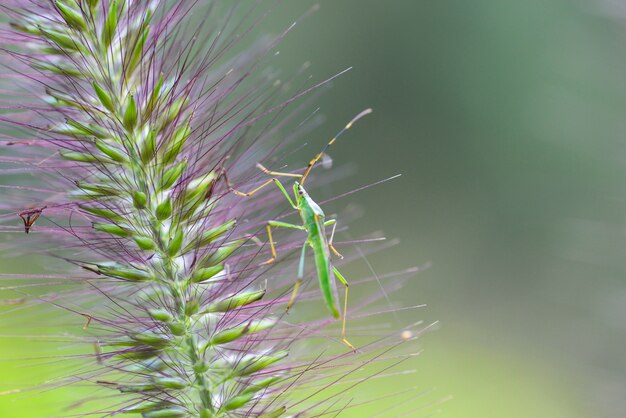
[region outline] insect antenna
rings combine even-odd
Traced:
[[[351,120],[346,124],[344,128],[339,131],[324,147],[321,152],[316,155],[309,163],[303,174],[299,184],[303,184],[311,171],[313,167],[323,156],[328,148],[335,143],[338,138],[346,131],[351,128],[354,123],[363,117],[373,112],[373,110],[370,108],[364,110],[358,114]]]

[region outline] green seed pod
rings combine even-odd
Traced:
[[[161,377],[154,379],[154,383],[159,386],[170,389],[183,389],[188,386],[188,382],[182,378],[176,377]]]
[[[113,357],[125,360],[129,360],[133,362],[139,361],[143,361],[156,358],[161,354],[161,350],[151,349],[146,350],[141,350],[125,352],[116,355]]]
[[[92,163],[95,162],[104,162],[99,158],[91,154],[71,151],[60,151],[60,155],[65,159],[78,162]]]
[[[52,106],[59,107],[72,107],[83,110],[84,105],[81,105],[74,101],[65,100],[53,95],[49,95],[44,97],[43,96],[43,101]]]
[[[142,236],[134,236],[133,239],[140,249],[144,250],[145,251],[151,251],[155,249],[156,245],[152,239],[148,237]]]
[[[213,267],[195,269],[190,278],[188,282],[195,283],[202,283],[210,279],[217,274],[223,271],[224,268],[222,264],[218,264],[220,265],[212,266]]]
[[[143,52],[145,43],[150,31],[150,26],[146,25],[137,41],[130,44],[133,45],[134,43],[134,48],[129,60],[128,59],[127,73],[133,73],[141,59]]]
[[[160,130],[162,130],[173,121],[177,119],[180,115],[184,107],[187,103],[188,100],[185,96],[176,100],[172,103],[167,105],[165,117],[163,117],[161,125]]]
[[[210,184],[207,184],[205,190],[193,189],[194,194],[189,194],[187,189],[178,195],[177,199],[180,205],[179,214],[179,218],[182,222],[195,214],[198,218],[207,217],[215,206],[217,200],[209,199],[210,188]]]
[[[243,325],[224,330],[214,334],[210,341],[210,345],[219,345],[229,343],[250,333],[258,332],[272,327],[276,324],[276,320],[272,319],[264,319],[262,320],[255,320]]]
[[[127,130],[132,131],[136,125],[137,121],[137,114],[138,116],[137,108],[133,94],[129,95],[129,96],[123,118],[123,124]]]
[[[199,309],[199,304],[197,300],[195,299],[191,299],[186,302],[185,307],[185,313],[187,316],[191,316],[197,313]]]
[[[61,15],[68,25],[79,31],[83,31],[87,28],[86,23],[82,15],[62,2],[58,0],[55,3]]]
[[[166,369],[167,365],[164,361],[158,358],[154,358],[143,361],[140,361],[130,365],[123,370],[133,373],[140,373],[144,374],[149,373],[153,373],[156,371],[162,371]],[[154,407],[154,403],[150,405]]]
[[[118,386],[118,390],[123,393],[138,393],[154,391],[161,389],[155,385],[151,384],[137,384],[135,385],[122,385]]]
[[[120,190],[113,187],[102,184],[96,184],[79,181],[75,184],[82,190],[87,191],[92,193],[101,195],[106,196],[117,196],[121,194]]]
[[[172,206],[170,197],[168,196],[157,206],[156,211],[156,215],[157,219],[161,221],[166,219],[170,217],[172,213]]]
[[[186,331],[186,327],[184,323],[180,322],[172,322],[168,326],[173,335],[177,336],[181,336],[185,335]]]
[[[198,264],[200,267],[211,266],[217,265],[227,259],[231,254],[242,246],[245,240],[241,239],[242,240],[236,240],[222,246],[212,253],[202,259]]]
[[[127,267],[114,267],[103,265],[98,265],[98,272],[101,274],[131,281],[144,281],[153,280],[154,278],[150,273],[145,271],[133,268]]]
[[[101,274],[100,268],[105,267],[109,267],[114,268],[119,267],[123,267],[125,266],[120,263],[112,261],[103,261],[105,262],[97,263],[81,263],[80,266],[81,267],[89,271],[96,272],[94,273]]]
[[[142,209],[146,207],[147,201],[147,197],[145,193],[138,191],[137,191],[133,193],[133,203],[136,209]]]
[[[255,394],[254,392],[249,392],[247,393],[243,393],[230,399],[223,404],[222,409],[226,411],[230,411],[235,410],[241,408],[247,404],[251,401]]]
[[[55,2],[57,1],[62,2],[68,7],[69,7],[75,10],[80,10],[80,7],[78,3],[79,0],[55,0]]]
[[[279,377],[270,377],[247,387],[241,394],[234,397],[225,402],[222,408],[225,410],[229,411],[241,408],[251,401],[258,392],[263,390],[280,379]]]
[[[126,229],[121,227],[115,224],[103,223],[93,223],[93,228],[99,231],[103,232],[122,237],[127,237],[131,233]]]
[[[63,75],[65,76],[82,78],[83,74],[74,66],[67,63],[57,63],[53,64],[39,61],[31,64],[30,65],[34,68],[43,72],[49,72],[54,74]]]
[[[78,108],[82,110],[84,106],[83,104],[79,104],[75,99],[67,95],[57,91],[53,91],[49,89],[45,90],[47,96],[43,98],[46,102],[51,104],[55,106],[66,106]]]
[[[190,199],[185,200],[183,195],[178,195],[179,201],[185,201],[184,205],[179,209],[179,221],[184,221],[188,219],[195,214],[199,217],[195,218],[200,220],[200,216],[196,212],[202,211],[209,202],[205,201],[199,197],[194,199],[188,200]]]
[[[187,252],[197,247],[202,247],[206,246],[210,244],[214,241],[219,238],[234,227],[236,223],[236,219],[231,219],[225,223],[202,233],[200,237],[186,246],[183,252]]]
[[[52,127],[49,129],[51,132],[58,133],[63,135],[79,137],[86,137],[86,136],[83,130],[79,130],[72,127],[67,124],[62,124],[64,125],[59,125]]]
[[[142,415],[143,418],[181,418],[190,416],[189,412],[183,408],[177,407],[168,408],[146,412],[145,411]]]
[[[185,125],[180,127],[175,130],[173,135],[167,146],[163,155],[162,160],[164,164],[169,164],[178,156],[182,149],[186,141],[190,135],[192,131],[189,120]]]
[[[114,221],[119,221],[123,219],[118,213],[112,210],[107,209],[103,208],[98,208],[85,205],[78,205],[81,209],[91,214],[104,218]]]
[[[154,130],[150,130],[141,145],[140,154],[141,160],[144,164],[148,164],[154,157],[156,152],[156,133]]]
[[[186,168],[188,163],[187,158],[186,158],[181,161],[172,167],[166,170],[161,178],[160,189],[163,190],[170,188],[178,179]]]
[[[117,19],[118,11],[118,0],[111,0],[109,6],[106,16],[105,23],[103,27],[101,36],[104,49],[106,50],[110,45],[114,36],[116,30],[118,18]]]
[[[120,412],[124,414],[137,414],[142,413],[159,410],[166,408],[173,407],[174,405],[167,402],[162,402],[148,401],[126,408]]]
[[[41,47],[40,46],[39,51],[45,54],[54,55],[64,55],[67,53],[66,52],[56,48],[52,47]]]
[[[39,29],[35,26],[30,24],[24,24],[21,22],[10,22],[9,24],[11,28],[17,31],[28,34],[35,35],[41,35],[41,33]]]
[[[182,245],[184,241],[184,233],[183,229],[178,229],[176,233],[173,238],[169,242],[167,250],[170,257],[176,256],[180,252]]]
[[[255,291],[237,294],[213,303],[203,309],[201,313],[211,313],[224,312],[258,301],[265,295],[266,291],[264,290],[258,290],[260,291]]]
[[[149,311],[148,309],[148,314],[155,320],[167,323],[172,321],[174,318],[172,314],[168,311],[164,309],[150,309]]]
[[[71,191],[69,195],[74,199],[87,200],[92,200],[106,198],[108,197],[94,192],[82,189],[78,189],[76,190]]]
[[[114,147],[99,139],[95,139],[95,146],[103,153],[114,161],[123,163],[127,162],[127,156],[124,150]]]
[[[52,30],[38,26],[40,33],[51,41],[57,44],[61,49],[74,51],[78,51],[81,49],[78,43],[68,34]]]
[[[217,175],[214,170],[208,174],[190,181],[185,190],[184,195],[184,199],[187,200],[193,199],[200,196],[203,198],[209,188],[212,186],[216,179]]]
[[[287,409],[285,405],[271,412],[262,415],[258,418],[278,418],[284,414],[285,414]]]
[[[159,100],[164,80],[163,74],[161,73],[158,81],[154,87],[151,95],[146,104],[144,112],[144,119],[148,119],[154,108]]]
[[[287,357],[289,353],[286,351],[279,351],[273,354],[250,357],[239,362],[234,372],[236,375],[241,377],[248,376],[268,367],[277,362]]]
[[[160,348],[164,347],[169,344],[170,340],[162,335],[150,332],[145,332],[143,333],[139,333],[131,335],[131,338],[139,343],[152,346],[156,348]]]
[[[97,137],[101,139],[107,138],[108,135],[106,131],[99,127],[94,125],[80,123],[80,122],[68,118],[66,121],[67,125],[71,126],[75,131],[77,136],[84,136],[88,137],[93,136]]]
[[[105,108],[111,112],[115,112],[115,107],[111,97],[110,96],[104,89],[95,82],[92,83],[95,92],[101,103]]]
[[[258,391],[266,388],[273,384],[282,379],[281,377],[275,376],[274,377],[270,377],[262,379],[248,386],[242,393],[258,392]]]
[[[141,343],[131,339],[123,338],[121,339],[113,340],[106,343],[102,343],[102,345],[112,347],[138,347],[142,344]]]

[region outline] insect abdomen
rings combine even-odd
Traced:
[[[315,257],[315,262],[319,280],[320,288],[325,301],[328,308],[333,317],[339,320],[340,316],[339,309],[337,303],[337,290],[334,276],[332,273],[329,260],[330,256],[324,237],[322,235],[317,239],[309,240],[309,243],[313,249]]]

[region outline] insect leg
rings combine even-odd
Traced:
[[[272,257],[268,260],[262,263],[262,265],[266,264],[270,264],[274,262],[276,260],[277,256],[277,255],[274,244],[271,230],[271,226],[269,222],[266,226],[268,237],[272,255]]]
[[[282,184],[278,179],[274,178],[268,180],[256,188],[249,192],[243,192],[238,190],[233,187],[227,175],[225,170],[222,170],[222,174],[228,187],[230,191],[240,196],[250,197],[260,190],[273,182],[274,182],[284,195],[290,204],[294,209],[298,209]]]
[[[296,298],[299,289],[301,285],[304,274],[304,268],[305,258],[306,246],[309,244],[305,242],[302,248],[299,263],[297,279],[291,296],[286,308],[286,312],[288,312]]]
[[[267,231],[272,255],[270,259],[262,263],[262,265],[269,264],[273,263],[276,259],[277,255],[272,235],[271,227],[281,227],[294,229],[305,230],[303,226],[296,225],[278,221],[269,221],[266,226]]]
[[[331,220],[329,220],[324,223],[324,226],[333,225],[333,226],[330,238],[328,243],[330,248],[336,256],[342,259],[345,257],[337,251],[333,244],[334,235],[337,224],[336,218]]]
[[[285,189],[281,182],[277,179],[274,178],[273,180],[277,186],[282,192],[292,207],[294,209],[298,210],[298,207],[294,203],[291,198],[287,191]]]
[[[255,193],[263,188],[272,182],[272,179],[268,180],[258,187],[249,192],[243,192],[236,189],[232,186],[232,185],[225,169],[221,169],[221,176],[223,176],[227,186],[230,191],[240,196],[250,197],[251,196]]]
[[[345,293],[343,314],[342,331],[342,342],[354,351],[356,352],[356,348],[346,339],[346,327],[348,295],[349,286],[348,283],[341,273],[333,266],[333,270],[336,276],[339,280],[345,287]]]
[[[300,183],[304,184],[307,178],[315,164],[324,156],[327,149],[336,142],[337,139],[346,131],[351,128],[353,124],[361,118],[371,113],[373,109],[366,109],[357,115],[341,130],[328,142],[321,152],[316,155],[309,163],[302,176]]]
[[[257,167],[263,172],[266,174],[271,175],[287,177],[291,177],[300,178],[303,176],[300,174],[295,174],[291,173],[279,172],[269,170],[265,167],[259,163],[257,163]]]
[[[234,189],[230,184],[230,182],[227,182],[229,189],[234,193],[240,196],[250,197],[251,196],[268,185],[272,183],[273,179],[270,179],[265,182],[256,188],[249,192],[244,192]]]

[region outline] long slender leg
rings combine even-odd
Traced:
[[[269,264],[273,263],[276,259],[277,255],[272,235],[271,227],[281,227],[302,230],[306,229],[302,226],[286,223],[278,221],[269,221],[266,226],[267,231],[271,250],[272,256],[270,259],[262,263],[262,265]]]
[[[286,308],[287,313],[292,306],[301,285],[304,274],[304,270],[305,256],[306,248],[308,244],[306,241],[302,248],[301,253],[298,270],[297,280],[294,287],[292,294]]]
[[[243,192],[238,190],[233,187],[227,175],[225,170],[222,170],[222,174],[230,191],[240,196],[250,197],[260,190],[273,182],[274,182],[284,195],[292,207],[297,210],[298,208],[294,203],[290,196],[282,184],[278,179],[274,178],[268,180],[256,188],[248,192]]]
[[[342,259],[344,258],[344,256],[338,252],[336,248],[334,247],[333,242],[335,231],[337,225],[337,221],[336,219],[332,219],[327,221],[324,223],[324,226],[333,225],[333,226],[330,238],[328,243],[330,248],[336,256]]]
[[[278,172],[269,170],[261,164],[257,162],[257,167],[263,172],[266,174],[271,175],[289,177],[301,178],[302,176],[301,174],[297,174],[282,172]]]
[[[269,242],[271,250],[272,257],[268,260],[260,264],[263,264],[261,265],[269,264],[273,263],[276,259],[277,255],[274,244],[271,229],[271,225],[268,223],[266,226]]]
[[[256,188],[252,190],[249,192],[243,192],[235,189],[229,186],[232,192],[240,196],[250,197],[260,190],[262,189],[273,182],[273,178],[265,182]]]
[[[321,152],[317,154],[309,163],[302,176],[300,183],[304,184],[307,178],[313,167],[324,155],[327,149],[336,142],[337,139],[346,131],[351,128],[354,123],[364,116],[370,114],[372,111],[372,109],[367,109],[357,114],[353,119],[348,122],[346,126],[335,135],[326,145]]]
[[[284,195],[292,207],[293,209],[298,210],[298,206],[294,203],[290,196],[285,189],[281,182],[277,179],[272,179],[280,190],[281,190]]]
[[[357,349],[346,339],[346,327],[347,313],[348,293],[349,287],[348,283],[341,273],[333,266],[333,270],[336,276],[345,287],[345,293],[343,314],[342,331],[342,342],[354,351]]]

